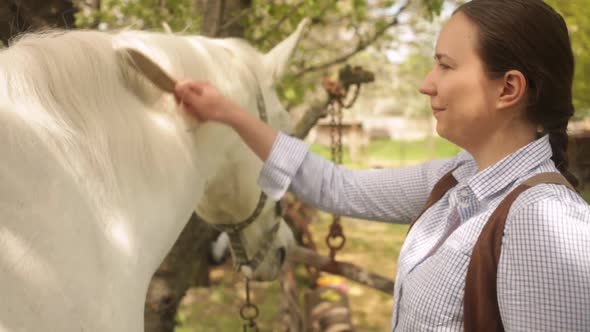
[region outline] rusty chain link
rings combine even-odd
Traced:
[[[249,284],[250,280],[246,277],[245,281],[246,303],[241,306],[240,310],[240,314],[241,318],[245,321],[243,324],[243,332],[248,332],[249,330],[259,332],[259,329],[257,325],[255,320],[259,314],[259,310],[257,306],[250,301],[250,289]]]
[[[330,148],[332,161],[336,164],[342,164],[342,121],[343,117],[342,106],[342,100],[345,95],[342,95],[340,98],[334,97],[332,102],[328,105],[328,112],[330,116]],[[330,259],[335,260],[336,252],[342,249],[346,241],[340,221],[340,216],[336,215],[332,215],[332,221],[328,234],[325,239],[327,245],[330,251]]]
[[[330,117],[330,137],[331,141],[330,148],[332,159],[336,164],[342,164],[343,158],[342,130],[343,110],[352,107],[359,95],[362,84],[374,81],[374,74],[359,67],[352,67],[347,65],[339,71],[339,76],[338,81],[326,78],[322,81],[322,85],[328,96],[328,101],[326,105],[326,112]],[[336,253],[344,247],[346,240],[343,229],[340,223],[341,216],[333,215],[333,219],[328,234],[325,239],[326,244],[330,250],[330,258],[334,262]],[[297,219],[304,232],[302,240],[304,245],[312,250],[316,251],[316,247],[311,233],[308,227],[308,222],[299,220],[299,215],[294,219]],[[306,264],[307,270],[311,280],[311,284],[314,286],[320,271],[316,268]],[[351,99],[350,87],[355,86]],[[300,205],[293,207],[295,211],[299,209]]]
[[[323,85],[329,95],[329,102],[327,105],[327,112],[330,117],[330,138],[331,142],[330,147],[332,161],[336,164],[342,164],[343,160],[342,127],[343,113],[343,109],[350,108],[357,99],[360,91],[361,83],[357,82],[352,83],[345,80],[353,71],[350,66],[345,66],[339,73],[339,82],[335,82],[330,80],[324,80]],[[344,247],[346,240],[342,226],[340,223],[341,217],[337,215],[333,215],[328,234],[325,239],[327,245],[330,251],[329,255],[332,261],[335,261],[336,253]],[[355,85],[353,96],[348,102],[344,102],[349,96],[350,86]]]

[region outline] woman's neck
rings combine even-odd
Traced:
[[[466,149],[474,158],[477,163],[479,172],[494,164],[523,147],[536,140],[536,127],[531,124],[514,124],[514,123],[499,130],[496,130],[478,145]]]

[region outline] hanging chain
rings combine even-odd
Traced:
[[[339,72],[339,82],[335,82],[331,80],[324,80],[323,85],[329,95],[329,101],[327,105],[327,110],[331,117],[330,122],[331,150],[332,160],[337,164],[342,164],[343,158],[342,130],[343,108],[350,108],[356,101],[360,91],[361,84],[373,81],[374,77],[372,73],[364,71],[361,67],[352,68],[348,65]],[[243,332],[253,331],[260,332],[256,322],[259,315],[259,308],[250,301],[250,280],[246,277],[245,284],[246,302],[240,307],[240,315],[243,321]],[[329,233],[326,238],[326,243],[330,250],[330,258],[334,262],[336,252],[343,248],[346,240],[340,221],[340,216],[334,215]],[[314,280],[314,284],[319,274],[319,269],[308,266],[308,271]],[[353,85],[356,87],[353,97],[346,103],[344,102],[349,93],[349,87]],[[315,251],[315,244],[309,230],[307,235],[308,243]]]
[[[342,146],[342,122],[343,116],[341,99],[334,98],[328,105],[328,110],[330,117],[331,157],[333,162],[338,165],[342,164],[343,149]],[[340,221],[341,217],[338,215],[333,215],[328,235],[327,235],[325,240],[330,252],[330,257],[334,262],[336,253],[343,248],[346,240]]]
[[[363,72],[360,68],[352,68],[346,65],[339,73],[339,82],[335,82],[330,80],[325,80],[323,83],[324,87],[328,93],[330,98],[327,107],[327,111],[330,116],[330,133],[331,143],[330,147],[332,160],[335,164],[341,165],[343,161],[342,127],[343,109],[352,107],[359,95],[361,83],[371,81],[373,76],[369,75],[358,81],[354,78],[355,72]],[[326,237],[325,241],[330,251],[330,257],[333,262],[335,259],[336,253],[344,247],[346,240],[342,226],[340,222],[341,217],[337,215],[333,215],[332,222],[330,226],[329,233]],[[355,86],[352,98],[349,99],[350,86]],[[348,97],[349,101],[345,102]]]
[[[240,314],[241,318],[245,321],[243,324],[243,332],[248,332],[249,330],[259,332],[259,329],[255,321],[259,314],[259,310],[257,306],[250,301],[250,289],[249,284],[250,280],[246,277],[245,281],[246,303],[241,306],[240,310]]]

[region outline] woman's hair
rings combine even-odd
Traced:
[[[493,78],[499,78],[510,70],[518,70],[526,77],[528,98],[526,114],[531,121],[543,128],[542,134],[548,133],[553,154],[552,158],[557,168],[575,188],[579,183],[575,176],[568,171],[569,162],[567,152],[568,140],[567,127],[569,119],[574,113],[574,107],[572,103],[572,87],[574,71],[574,58],[566,24],[561,15],[541,0],[473,0],[460,6],[455,12],[463,12],[479,29],[478,52],[489,75]]]

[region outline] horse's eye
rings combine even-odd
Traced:
[[[281,216],[283,215],[283,211],[282,206],[279,200],[275,204],[275,215],[277,216]]]
[[[286,249],[284,247],[280,247],[278,250],[279,254],[279,259],[281,266],[284,262],[286,257]]]

